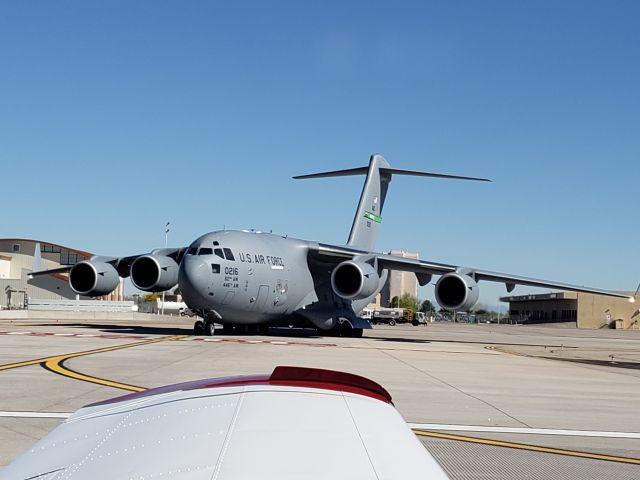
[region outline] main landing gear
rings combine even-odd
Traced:
[[[361,338],[363,335],[363,328],[354,328],[348,321],[344,321],[340,323],[336,323],[336,325],[328,331],[326,332],[319,331],[319,333],[327,335],[327,336],[342,337]]]
[[[239,325],[227,324],[223,324],[223,334],[228,335],[236,334],[239,335],[268,335],[269,331],[269,326],[265,324]],[[214,322],[210,322],[205,320],[199,320],[194,323],[194,336],[214,336],[216,333],[214,325]]]

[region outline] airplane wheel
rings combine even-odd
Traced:
[[[341,332],[342,330],[341,325],[340,323],[336,323],[331,329],[327,330],[317,329],[318,335],[320,335],[328,337],[337,337],[341,336]]]
[[[396,321],[393,319],[392,318],[389,322],[390,327],[391,326],[395,326],[396,325]]]
[[[355,338],[361,338],[363,335],[363,329],[361,328],[353,328],[352,330],[352,334],[351,336]]]
[[[258,335],[262,335],[263,336],[268,335],[269,329],[269,327],[270,326],[262,324],[264,325],[258,325]]]
[[[246,335],[248,332],[248,326],[246,325],[236,325],[235,328],[235,333],[239,335]]]
[[[353,330],[354,330],[352,326],[348,321],[344,321],[340,326],[340,336],[343,337],[352,337],[353,335]]]
[[[412,323],[413,326],[419,326],[419,322],[417,320],[413,320]]]
[[[204,323],[201,321],[196,321],[194,324],[194,334],[195,336],[199,336],[203,334],[204,332]]]
[[[224,324],[223,327],[223,332],[225,335],[229,335],[233,334],[234,328],[232,324]]]
[[[214,336],[215,334],[215,326],[213,322],[207,322],[204,326],[204,335],[207,336]]]

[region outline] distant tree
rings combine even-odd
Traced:
[[[419,311],[426,313],[429,313],[437,311],[436,310],[434,306],[430,300],[426,299],[420,303],[420,306]]]
[[[415,312],[418,308],[418,301],[416,297],[409,294],[409,293],[405,293],[401,295],[398,301],[400,308],[410,309]]]
[[[490,313],[485,309],[480,308],[475,310],[474,313],[478,315],[486,315]]]
[[[419,304],[417,298],[413,296],[408,293],[405,293],[400,296],[401,297],[395,296],[391,299],[389,306],[391,308],[401,308],[410,309],[414,311],[417,311]]]

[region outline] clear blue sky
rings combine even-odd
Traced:
[[[291,180],[293,174],[365,165],[371,153],[380,151],[393,166],[491,177],[492,184],[395,177],[385,208],[379,250],[397,248],[419,252],[422,258],[607,288],[634,289],[639,280],[640,76],[640,3],[634,1],[442,2],[127,2],[3,2],[0,9],[0,176],[3,204],[0,237],[32,237],[104,254],[124,255],[142,252],[164,244],[164,222],[171,221],[170,245],[186,245],[203,232],[223,228],[255,228],[333,243],[345,242],[363,180],[357,177],[302,182]],[[481,300],[491,305],[505,289],[484,285]]]

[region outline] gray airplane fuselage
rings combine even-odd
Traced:
[[[334,308],[336,303],[345,308],[344,300],[334,295],[330,288],[330,269],[324,281],[313,278],[307,264],[308,253],[311,242],[267,233],[240,231],[214,231],[201,236],[190,245],[180,265],[179,274],[179,285],[184,301],[192,310],[221,323],[244,324],[271,323],[278,321],[291,324],[308,306],[325,304]],[[359,302],[354,306],[361,309],[367,303]]]

